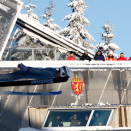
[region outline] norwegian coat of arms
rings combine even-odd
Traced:
[[[81,92],[83,87],[83,83],[81,79],[82,78],[77,78],[77,75],[76,78],[73,78],[71,84],[73,90],[76,95],[79,95]]]

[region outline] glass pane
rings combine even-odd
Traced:
[[[75,110],[71,111],[73,110],[60,111],[56,110],[58,111],[50,111],[50,112],[47,119],[45,124],[44,127],[63,127],[78,126],[86,126],[86,125],[88,121],[88,119],[90,115],[91,111],[75,111],[77,110],[73,111]]]
[[[94,111],[94,113],[91,119],[91,121],[89,125],[90,126],[106,126],[106,124],[110,115],[111,111],[112,110],[98,110]]]
[[[11,53],[11,59],[12,61],[23,60],[32,60],[32,50],[30,49],[10,49]]]
[[[34,49],[34,60],[55,60],[55,49]]]
[[[13,21],[16,11],[13,9],[8,7],[3,4],[0,3],[0,7],[1,5],[0,10],[0,52],[2,50],[4,43],[11,27],[14,20]]]
[[[15,25],[10,36],[8,43],[6,46],[6,50],[5,48],[2,58],[2,60],[34,60],[58,60],[60,56],[60,53],[57,49],[56,51],[56,47],[43,42],[33,37],[29,35],[31,34],[27,34],[16,25]],[[9,49],[10,47],[10,51]]]

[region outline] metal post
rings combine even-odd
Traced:
[[[11,61],[11,49],[9,47],[9,61]]]
[[[34,59],[34,49],[32,49],[32,62]]]
[[[55,61],[56,59],[56,48],[55,50]]]

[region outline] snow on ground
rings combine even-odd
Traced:
[[[41,131],[43,130],[38,130],[33,128],[27,127],[29,128],[22,128],[17,131]]]
[[[129,127],[122,127],[116,128],[112,128],[108,126],[104,127],[100,127],[98,128],[94,127],[90,128],[90,131],[92,130],[92,131],[96,130],[94,131],[100,130],[98,131],[102,130],[101,131],[109,130],[116,131],[116,130],[118,131],[122,131],[129,130],[130,131],[131,128]],[[33,128],[27,127],[29,128],[22,128],[17,131],[51,131],[50,129],[42,130],[38,130]],[[63,131],[80,131],[85,131],[85,129],[73,129],[75,128],[71,129],[67,129],[67,130],[66,129],[65,127]],[[52,131],[58,131],[58,130],[61,131],[62,131],[62,130],[58,128],[54,130],[52,128]],[[87,131],[87,128],[86,129]]]

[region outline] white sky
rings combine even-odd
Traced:
[[[121,52],[123,52],[128,59],[131,55],[131,50],[130,52],[131,46],[130,36],[131,34],[131,0],[84,0],[89,8],[84,12],[84,17],[85,17],[89,20],[91,24],[89,27],[85,27],[88,32],[93,36],[96,41],[97,42],[92,43],[93,45],[97,45],[98,43],[102,41],[101,38],[101,34],[104,30],[100,27],[107,23],[107,21],[114,25],[112,34],[115,34],[115,38],[110,42],[117,44],[121,49],[121,51],[117,51],[116,53],[118,54]],[[65,16],[70,14],[72,13],[71,8],[66,6],[67,5],[71,2],[68,0],[53,0],[53,4],[57,6],[54,9],[53,15],[54,23],[61,27],[61,28],[65,28],[67,25],[67,21],[62,22],[62,20]],[[43,15],[44,11],[47,6],[49,6],[49,0],[33,0],[32,3],[33,4],[37,5],[37,7],[34,12],[34,13],[38,15],[38,16]],[[27,5],[28,4],[28,0],[20,0],[25,4],[23,5]],[[45,22],[44,21],[43,19],[39,17],[39,20],[41,24]],[[23,14],[25,14],[26,12],[23,8],[21,12]]]

